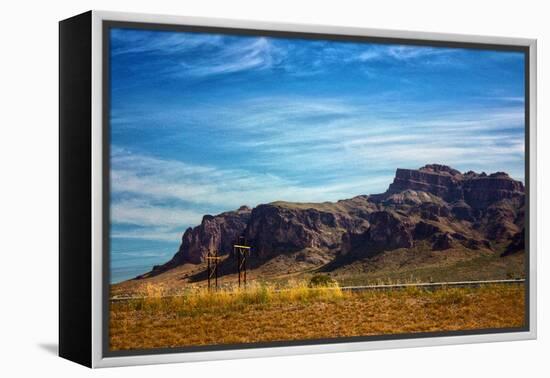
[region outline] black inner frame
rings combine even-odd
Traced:
[[[530,241],[529,236],[530,218],[530,145],[529,141],[530,129],[530,50],[528,46],[415,39],[411,38],[375,37],[364,36],[248,29],[204,26],[181,25],[105,20],[102,24],[102,122],[103,139],[102,143],[103,181],[102,226],[103,230],[102,251],[103,266],[102,277],[102,357],[115,357],[175,353],[179,353],[297,346],[388,340],[413,339],[431,337],[441,337],[520,332],[528,332],[530,328]],[[525,151],[525,188],[526,198],[525,231],[526,235],[525,244],[525,327],[483,329],[394,334],[383,335],[345,337],[322,339],[313,339],[234,344],[223,344],[115,351],[111,351],[109,346],[110,284],[110,116],[111,107],[110,94],[110,32],[111,28],[119,28],[164,31],[213,33],[250,36],[262,36],[280,38],[294,38],[314,40],[326,40],[346,42],[355,42],[460,48],[515,52],[520,52],[524,54]]]

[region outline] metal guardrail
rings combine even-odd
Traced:
[[[515,284],[524,283],[526,279],[506,279],[504,280],[493,280],[471,281],[442,282],[418,283],[396,284],[365,285],[359,286],[348,286],[340,287],[341,290],[353,291],[372,290],[397,289],[410,287],[429,288],[458,287],[478,287],[483,285],[498,284]]]
[[[361,286],[349,286],[337,287],[341,290],[348,291],[386,290],[399,289],[413,287],[429,289],[435,289],[449,287],[478,287],[483,285],[500,284],[520,284],[525,282],[525,279],[507,279],[503,280],[492,280],[470,281],[442,282],[417,283],[395,284],[359,285]],[[111,303],[112,302],[145,299],[148,297],[137,297],[118,297],[110,298]],[[180,297],[184,295],[179,294],[177,295],[171,295],[163,296],[162,298]],[[278,291],[284,291],[287,289],[279,289]]]

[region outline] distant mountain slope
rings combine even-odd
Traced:
[[[524,251],[525,190],[523,184],[502,172],[490,174],[470,172],[462,173],[445,165],[431,164],[417,170],[397,169],[395,177],[385,194],[363,195],[335,202],[309,203],[276,202],[259,205],[252,209],[244,206],[236,210],[214,215],[205,215],[200,225],[185,230],[179,250],[169,262],[155,268],[143,277],[153,276],[187,263],[198,264],[203,263],[209,250],[217,250],[221,255],[231,254],[232,244],[243,235],[254,248],[255,267],[279,257],[287,262],[283,268],[288,270],[293,261],[300,266],[340,266],[362,258],[371,257],[386,251],[423,248],[433,251],[443,251],[457,247],[470,251],[491,251],[505,255],[516,254]]]

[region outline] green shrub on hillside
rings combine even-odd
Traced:
[[[337,285],[336,281],[329,276],[324,274],[318,274],[311,277],[308,287],[329,287]]]

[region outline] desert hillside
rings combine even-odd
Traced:
[[[148,282],[162,283],[175,286],[193,283],[199,284],[206,279],[205,259],[209,251],[216,250],[223,258],[219,269],[222,282],[234,280],[236,269],[231,246],[242,236],[253,248],[249,262],[250,278],[280,280],[299,275],[309,275],[321,272],[333,276],[342,283],[354,284],[389,279],[395,280],[438,281],[512,278],[523,277],[524,244],[525,192],[524,185],[503,172],[489,174],[470,172],[462,173],[445,165],[431,164],[416,170],[397,169],[394,179],[385,193],[370,195],[361,195],[335,202],[313,203],[296,203],[280,201],[259,205],[252,209],[246,206],[216,215],[205,215],[200,225],[185,230],[179,249],[171,260],[134,279],[113,286],[113,293],[124,292]]]

